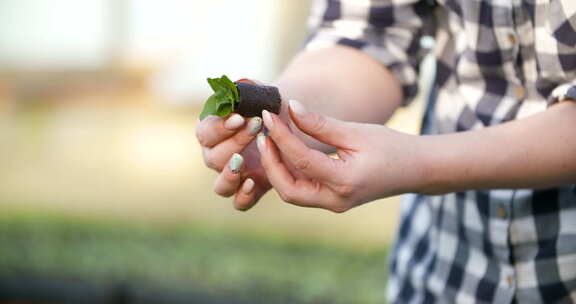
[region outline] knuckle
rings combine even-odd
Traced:
[[[296,169],[304,171],[310,168],[311,163],[309,158],[307,157],[300,157],[295,160],[294,165]]]
[[[276,142],[281,143],[286,141],[287,137],[287,135],[283,132],[273,132],[276,130],[272,131],[271,130],[271,135],[273,135],[273,137],[272,137],[275,143]]]
[[[334,213],[340,214],[345,212],[349,210],[350,208],[347,204],[339,203],[337,204],[335,204],[329,207],[328,209]]]
[[[263,170],[266,174],[270,174],[271,171],[272,173],[273,168],[271,164],[269,163],[272,161],[264,157],[260,156],[261,157],[260,164]]]
[[[239,180],[239,174],[229,174],[223,173],[223,180],[227,182],[229,184],[234,184],[238,182]],[[224,172],[226,172],[225,170]]]
[[[325,129],[326,130],[328,122],[326,118],[324,116],[318,115],[314,115],[316,116],[314,120],[314,122],[311,127],[312,131],[317,134],[324,133]]]
[[[213,153],[206,153],[204,156],[204,162],[207,167],[216,170],[220,170],[220,167],[218,166],[216,158]]]
[[[234,142],[239,146],[245,146],[249,144],[254,138],[255,137],[247,133],[238,133],[237,135],[233,137]]]
[[[295,203],[295,201],[293,195],[284,192],[280,192],[278,193],[280,197],[283,201],[284,201],[288,203]]]
[[[341,197],[345,197],[346,198],[350,197],[357,191],[358,187],[354,178],[349,176],[347,177],[343,177],[343,180],[338,184],[334,187],[334,192]]]
[[[346,183],[348,184],[342,184],[336,187],[335,186],[335,191],[339,196],[344,197],[350,197],[354,192],[355,188],[353,185]]]

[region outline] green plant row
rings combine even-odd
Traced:
[[[8,277],[24,273],[32,273],[46,276],[79,278],[99,282],[143,282],[157,286],[185,286],[189,284],[204,291],[216,294],[227,293],[243,297],[258,297],[271,301],[297,303],[382,303],[384,296],[386,261],[386,249],[362,250],[290,238],[279,238],[254,233],[250,234],[208,228],[189,224],[155,225],[96,219],[82,219],[60,216],[0,216],[0,276]]]

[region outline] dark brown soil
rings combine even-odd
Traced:
[[[239,114],[245,117],[261,116],[262,110],[266,110],[279,115],[281,106],[281,98],[278,88],[271,86],[264,86],[239,82],[235,82],[239,93],[239,100],[236,111]]]

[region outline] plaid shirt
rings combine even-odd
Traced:
[[[544,111],[552,103],[565,99],[576,99],[576,0],[439,0],[436,8],[422,0],[317,0],[309,24],[314,29],[306,48],[313,49],[339,44],[359,49],[374,57],[392,71],[401,83],[407,100],[411,99],[417,92],[418,63],[421,56],[418,40],[428,31],[435,34],[437,65],[435,102],[425,122],[426,133],[436,134],[474,130],[529,116]],[[552,303],[576,301],[576,189],[572,184],[557,188],[542,190],[518,189],[462,192],[439,196],[408,195],[403,204],[398,237],[393,249],[388,294],[391,302],[410,303],[434,302],[481,303]]]

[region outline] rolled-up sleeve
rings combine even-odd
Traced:
[[[562,101],[567,100],[576,101],[576,80],[574,80],[574,81],[557,86],[552,92],[549,97],[549,104],[553,104]]]
[[[418,0],[315,0],[309,22],[311,32],[305,48],[311,50],[337,45],[342,45],[361,50],[386,66],[395,76],[401,84],[404,94],[404,104],[408,103],[418,92],[418,66],[423,56],[423,52],[420,46],[420,39],[426,33],[433,31],[432,7],[424,1]]]

